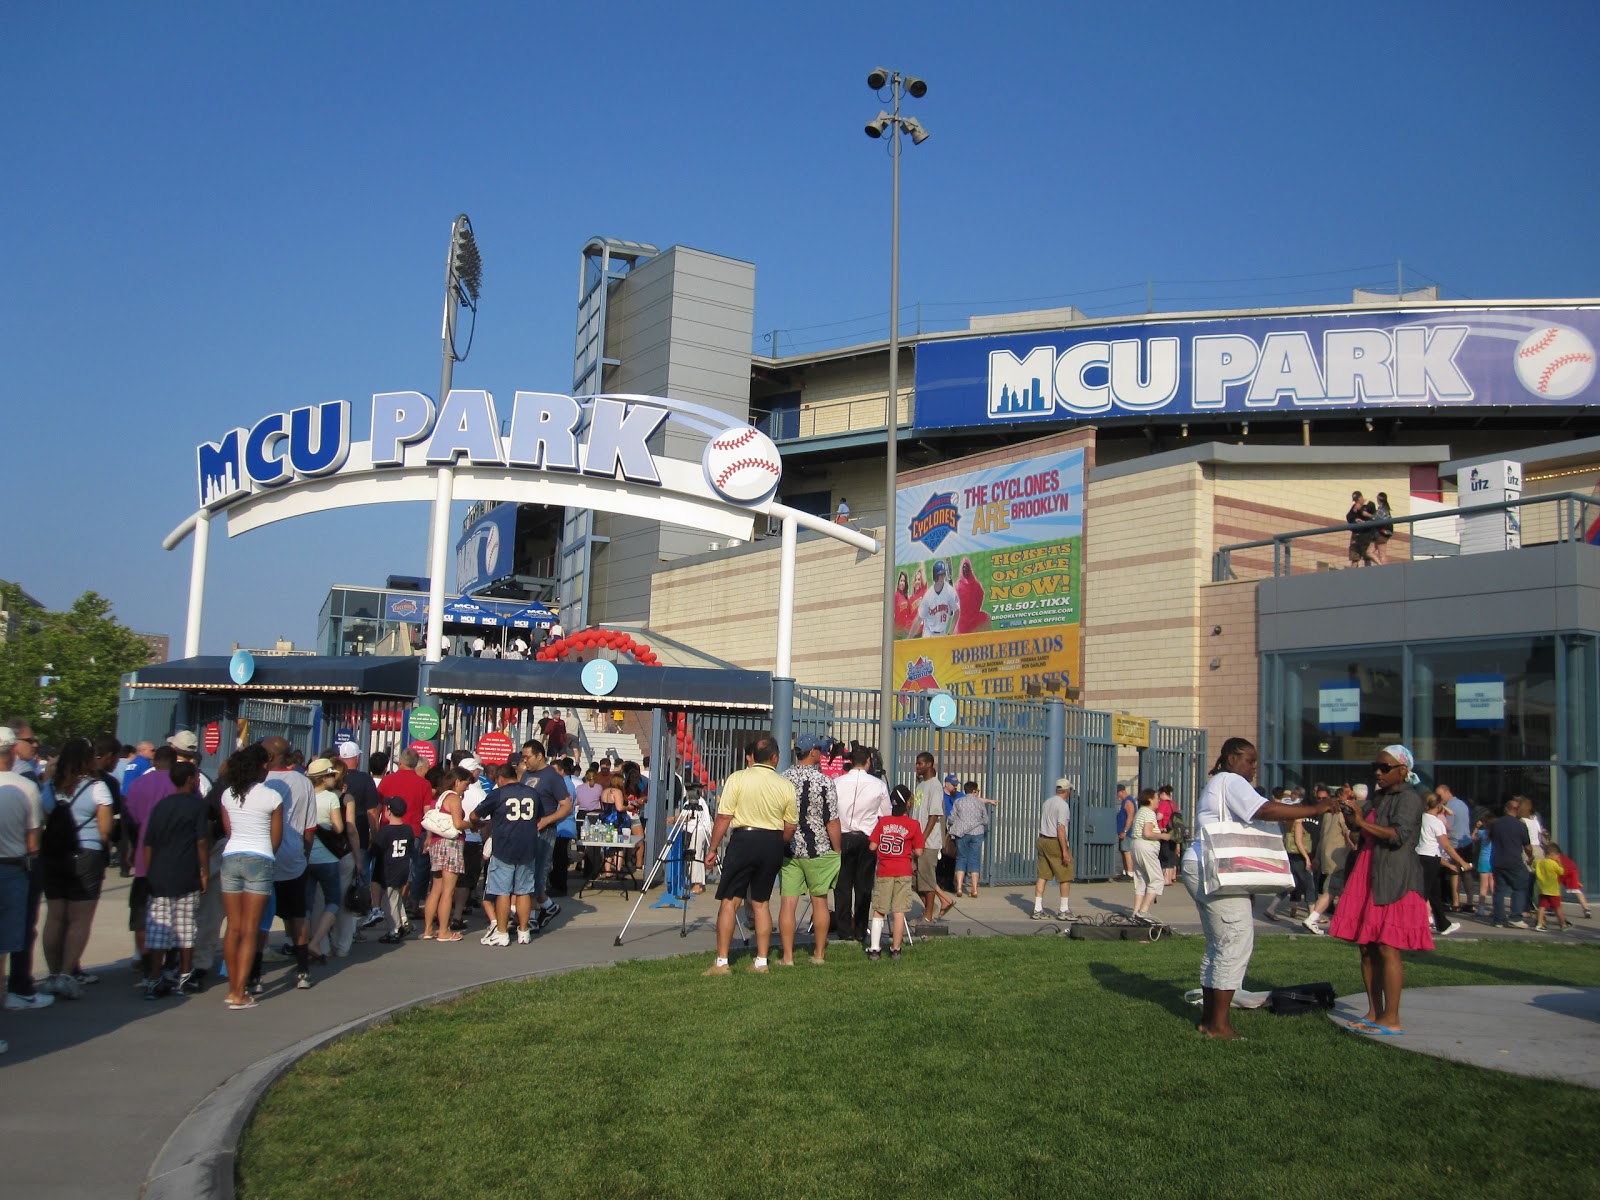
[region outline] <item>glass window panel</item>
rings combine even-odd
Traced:
[[[1365,768],[1379,749],[1401,739],[1403,706],[1403,659],[1398,646],[1282,654],[1280,692],[1276,699],[1283,718],[1278,756],[1286,763],[1301,762],[1312,780],[1337,777],[1336,765],[1347,774],[1352,768]],[[1324,685],[1353,685],[1359,694],[1359,711],[1354,730],[1324,728],[1321,717],[1321,690]],[[1365,779],[1365,773],[1357,773],[1353,779]]]
[[[1600,758],[1600,710],[1597,706],[1597,688],[1600,684],[1600,673],[1597,669],[1597,640],[1593,635],[1574,635],[1564,638],[1565,667],[1566,753],[1567,760],[1594,761]]]
[[[379,617],[382,612],[382,596],[376,592],[352,590],[345,592],[343,614],[347,617],[359,617],[371,620]]]
[[[1413,740],[1412,748],[1418,760],[1511,762],[1515,761],[1549,762],[1556,753],[1556,693],[1554,637],[1544,636],[1441,645],[1414,645],[1411,692]],[[1477,728],[1461,724],[1457,709],[1458,682],[1463,675],[1501,677],[1504,691],[1503,720],[1493,728]]]

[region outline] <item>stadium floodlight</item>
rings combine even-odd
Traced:
[[[891,774],[895,768],[895,738],[896,686],[894,664],[894,606],[886,602],[896,587],[895,541],[897,498],[899,415],[899,338],[898,323],[899,287],[900,165],[901,134],[909,136],[914,145],[920,145],[930,134],[917,120],[900,115],[901,96],[920,98],[928,92],[925,80],[878,67],[868,75],[868,85],[876,92],[888,87],[891,110],[882,110],[864,129],[874,140],[888,135],[891,141],[892,177],[890,288],[890,320],[888,350],[888,380],[885,409],[886,463],[885,475],[886,511],[883,540],[884,572],[884,598],[881,643],[879,749]]]

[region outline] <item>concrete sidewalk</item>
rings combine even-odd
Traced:
[[[409,941],[399,946],[359,943],[351,957],[314,972],[315,988],[295,992],[291,964],[268,964],[262,1007],[244,1012],[227,1011],[220,985],[194,997],[146,1003],[127,965],[132,940],[125,930],[128,880],[108,879],[85,964],[103,977],[77,1001],[60,1001],[42,1013],[4,1013],[0,1030],[12,1049],[0,1062],[6,1102],[0,1116],[0,1153],[9,1193],[33,1199],[136,1196],[152,1163],[180,1122],[225,1079],[311,1036],[415,998],[531,973],[714,950],[714,903],[708,894],[691,903],[687,937],[679,937],[679,909],[642,906],[623,946],[613,944],[633,904],[609,889],[562,900],[563,912],[530,946],[493,949],[480,946],[481,915],[466,940],[451,944]],[[1052,927],[1031,921],[1032,888],[992,888],[962,902],[945,924],[951,935],[1028,934]],[[1126,911],[1132,897],[1130,884],[1075,885],[1073,910],[1089,918]],[[1181,887],[1168,889],[1156,912],[1180,933],[1199,931],[1194,905]],[[1573,935],[1534,935],[1468,923],[1457,937],[1600,939],[1593,924],[1579,920]],[[1298,925],[1259,922],[1258,932],[1307,935]]]

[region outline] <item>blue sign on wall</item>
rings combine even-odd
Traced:
[[[1600,400],[1595,378],[1595,345],[1600,342],[1600,308],[1475,307],[1351,312],[1205,320],[1147,320],[1121,324],[925,342],[916,351],[916,426],[925,429],[1143,416],[1313,416],[1329,410],[1594,404]]]
[[[457,543],[456,551],[457,559],[456,573],[457,589],[464,596],[494,584],[514,574],[514,559],[518,505],[506,503],[496,506],[468,528]]]

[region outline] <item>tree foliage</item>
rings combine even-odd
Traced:
[[[150,663],[151,650],[145,641],[114,618],[110,601],[92,591],[85,592],[66,612],[50,612],[26,604],[15,585],[2,585],[6,609],[14,614],[13,627],[0,648],[0,721],[14,716],[29,719],[40,737],[56,744],[69,737],[92,737],[116,731],[120,676]]]

